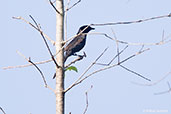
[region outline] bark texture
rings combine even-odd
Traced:
[[[56,8],[59,12],[60,13],[56,12],[56,19],[57,17],[56,26],[56,52],[59,52],[58,54],[57,53],[56,60],[57,62],[60,67],[58,68],[56,68],[56,114],[64,114],[64,100],[65,102],[64,95],[64,73],[63,69],[64,65],[63,58],[63,50],[61,51],[60,52],[58,51],[61,50],[62,46],[62,42],[64,39],[64,9],[63,0],[56,0]]]

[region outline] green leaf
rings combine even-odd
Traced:
[[[72,71],[78,72],[77,68],[75,66],[71,66],[69,67],[64,71],[70,70],[68,71],[74,70]]]

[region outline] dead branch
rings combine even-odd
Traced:
[[[32,16],[30,15],[31,18],[37,27],[37,29],[40,33],[40,35],[41,35],[46,46],[51,57],[57,68],[59,68],[59,66],[56,61],[52,53],[48,44],[46,40],[40,27]]]
[[[79,75],[81,76],[69,87],[65,90],[63,91],[65,92],[69,91],[72,87],[74,87],[77,82],[78,84],[79,79],[80,81],[82,77],[91,69],[94,65],[104,54],[107,50],[109,48],[107,48],[93,61],[95,62],[91,62],[93,63],[81,74],[83,75]]]
[[[90,88],[88,88],[90,89],[85,92],[86,98],[86,106],[84,111],[83,114],[86,114],[88,107],[89,103],[88,99],[88,95],[89,91],[93,88],[92,84]]]
[[[139,76],[144,79],[148,81],[152,81],[151,80],[136,72],[127,68],[128,67],[126,67],[122,65],[118,65],[120,66],[124,69],[138,76]]]
[[[22,68],[32,66],[31,62],[30,64],[23,65],[13,66],[3,67],[4,70],[16,68]],[[41,64],[47,63],[53,61],[51,59],[49,60],[47,60],[39,62],[35,62],[36,65]]]
[[[1,110],[3,114],[6,114],[2,107],[0,107],[0,111]]]
[[[62,15],[57,9],[54,5],[53,3],[55,3],[50,0],[49,1],[49,2],[54,9],[58,14]],[[56,1],[55,0],[55,2],[56,2]]]
[[[31,66],[34,66],[39,72],[40,73],[45,86],[47,88],[51,90],[55,93],[55,92],[52,88],[48,86],[46,80],[45,81],[45,76],[44,76],[42,71],[40,69],[35,63],[31,61],[30,56],[29,59],[20,52],[18,50],[17,53],[21,56],[28,62],[31,64],[33,65]]]
[[[45,85],[45,87],[47,87],[47,83],[44,76],[42,71],[40,69],[36,64],[35,65],[33,61],[32,63],[30,56],[28,62],[31,62],[29,63],[33,64],[34,67],[38,70],[41,75]]]
[[[22,20],[26,23],[33,27],[35,29],[39,31],[33,24],[26,20],[22,17],[11,17],[14,19]],[[42,33],[45,37],[46,38],[54,45],[55,43],[55,41],[54,41],[47,35],[42,31]]]
[[[158,95],[165,94],[171,92],[171,87],[169,82],[167,82],[168,88],[170,88],[166,91],[161,92],[157,93],[154,93],[154,95]]]
[[[43,73],[36,64],[32,62],[30,56],[29,59],[20,52],[18,51],[17,53],[20,55],[27,61],[31,64],[38,70],[42,77],[43,81],[45,85],[46,88],[47,86],[47,84],[44,76]]]
[[[110,62],[106,64],[102,63],[95,63],[98,65],[109,66],[118,56],[119,55],[125,51],[128,47],[128,45],[124,47],[123,50],[122,50],[116,55],[112,58]]]
[[[68,13],[66,11],[64,17],[64,24],[65,22],[64,27],[65,31],[64,29],[65,34],[64,32],[65,36],[65,40],[67,40],[67,17]],[[69,5],[71,1],[72,0],[68,0],[67,3],[65,10],[65,12],[67,8],[68,10]]]
[[[132,70],[131,70],[120,64],[120,55],[119,57],[120,53],[121,53],[125,50],[128,45],[120,52],[119,51],[119,46],[117,40],[117,38],[114,32],[112,31],[113,32],[116,43],[117,51],[117,55],[107,64],[100,63],[96,63],[96,64],[105,66],[109,66],[116,57],[118,57],[118,65],[124,69],[138,76],[140,76],[140,77],[145,79],[146,80],[151,81],[151,80],[140,74]],[[139,52],[143,50],[144,45],[143,45]]]
[[[78,1],[71,6],[72,7],[67,8],[65,12],[69,11],[71,9],[79,3],[82,1],[80,0],[78,0]]]
[[[115,67],[122,64],[123,63],[134,57],[143,53],[149,50],[149,48],[142,50],[132,55],[121,61],[119,62],[121,63],[117,64],[119,63],[108,66],[106,66],[91,73],[87,75],[83,78],[83,77],[85,74],[85,72],[86,74],[88,70],[94,65],[96,61],[91,64],[89,68],[88,66],[88,68],[75,82],[69,87],[64,91],[66,92],[70,90],[70,89],[84,81],[91,76],[102,71]]]
[[[46,81],[45,78],[44,74],[43,73],[40,69],[36,64],[35,65],[33,61],[32,63],[30,56],[28,62],[30,62],[32,65],[33,63],[33,65],[39,72],[40,73],[46,88],[47,88],[51,90],[55,93],[55,92],[52,88],[48,86]]]
[[[160,45],[167,44],[165,43],[171,42],[171,40],[168,40],[169,37],[171,37],[171,35],[167,36],[167,37],[162,39],[161,41],[154,43],[139,43],[129,42],[118,40],[117,40],[114,38],[105,33],[100,33],[95,32],[91,33],[88,34],[90,34],[94,35],[92,34],[97,35],[102,35],[111,40],[113,40],[119,43],[129,45],[133,45],[137,46],[138,45],[143,46],[147,46]]]
[[[168,77],[171,73],[171,71],[167,73],[162,77],[162,78],[152,83],[143,83],[131,82],[131,83],[141,86],[153,86],[159,83]]]
[[[159,16],[149,18],[132,21],[120,22],[112,22],[108,23],[96,24],[90,24],[93,26],[101,26],[114,25],[120,25],[124,24],[122,25],[127,24],[140,23],[153,20],[160,19],[168,17],[171,17],[171,12],[170,14]]]
[[[114,36],[116,44],[116,46],[117,52],[116,50],[118,57],[118,64],[120,61],[120,57],[119,54],[120,56],[119,52],[120,54],[119,50],[119,46],[115,32],[114,32],[112,28],[112,32]]]
[[[150,50],[150,48],[146,48],[148,49],[140,50],[140,51],[136,53],[131,56],[130,56],[119,63],[120,64],[121,64],[130,59],[140,54],[141,54],[146,51]]]

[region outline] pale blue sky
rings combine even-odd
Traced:
[[[82,114],[85,108],[85,93],[93,84],[93,89],[88,93],[89,97],[89,105],[87,114],[145,114],[144,110],[166,110],[169,111],[164,113],[160,112],[159,114],[166,114],[171,112],[170,108],[171,104],[170,100],[171,94],[169,93],[161,95],[153,95],[155,93],[168,90],[167,81],[171,83],[170,76],[157,85],[149,87],[132,84],[131,82],[148,83],[145,80],[119,67],[116,67],[94,75],[80,85],[74,88],[66,94],[66,114],[70,112],[73,114]],[[50,57],[39,33],[24,22],[12,19],[13,16],[21,16],[30,21],[29,15],[31,15],[41,24],[42,30],[54,40],[55,40],[55,13],[53,9],[46,0],[3,0],[0,9],[1,15],[1,19],[0,23],[1,27],[1,41],[0,48],[1,54],[0,67],[28,64],[25,60],[16,53],[16,50],[21,51],[26,57],[31,57],[33,61],[39,61],[49,59]],[[43,87],[43,82],[37,70],[33,67],[6,70],[0,69],[0,106],[5,110],[7,114],[55,114],[55,96],[51,91]],[[164,15],[171,13],[170,0],[108,0],[104,1],[94,0],[82,0],[81,3],[68,12],[68,25],[67,36],[70,37],[76,34],[80,26],[85,24],[124,21],[128,21],[147,18],[155,16]],[[114,30],[118,39],[129,42],[155,43],[161,40],[163,29],[165,32],[165,36],[171,35],[171,18],[166,18],[162,19],[136,24],[111,26],[95,27],[97,29],[93,32],[102,32],[113,36],[111,28]],[[154,82],[158,80],[171,70],[171,63],[170,61],[171,55],[170,51],[171,47],[170,43],[159,46],[144,46],[151,49],[150,50],[124,63],[123,65],[149,78]],[[87,58],[82,61],[75,64],[78,69],[78,73],[72,72],[67,72],[65,84],[67,88],[91,63],[106,47],[110,47],[106,53],[100,60],[100,62],[108,62],[116,53],[116,47],[115,42],[108,39],[103,36],[97,35],[88,35],[87,44],[83,50],[87,53]],[[53,89],[55,86],[55,81],[51,79],[55,70],[55,65],[51,63],[40,65],[40,66],[46,77],[48,83]],[[123,59],[134,53],[142,47],[138,46],[129,46],[129,48],[122,54],[121,59]],[[90,72],[96,69],[100,68],[100,66],[95,66]],[[71,0],[71,5],[77,1],[75,0]],[[53,46],[51,46],[52,50],[55,51]],[[124,44],[119,46],[123,48]]]

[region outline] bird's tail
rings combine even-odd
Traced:
[[[64,56],[64,64],[66,60],[67,60],[68,56]]]
[[[64,55],[64,64],[65,62],[66,61],[68,57],[72,55],[70,51],[66,51],[66,53]]]
[[[64,56],[64,64],[66,60],[67,60],[68,56]],[[53,77],[54,80],[56,76],[56,72]]]

